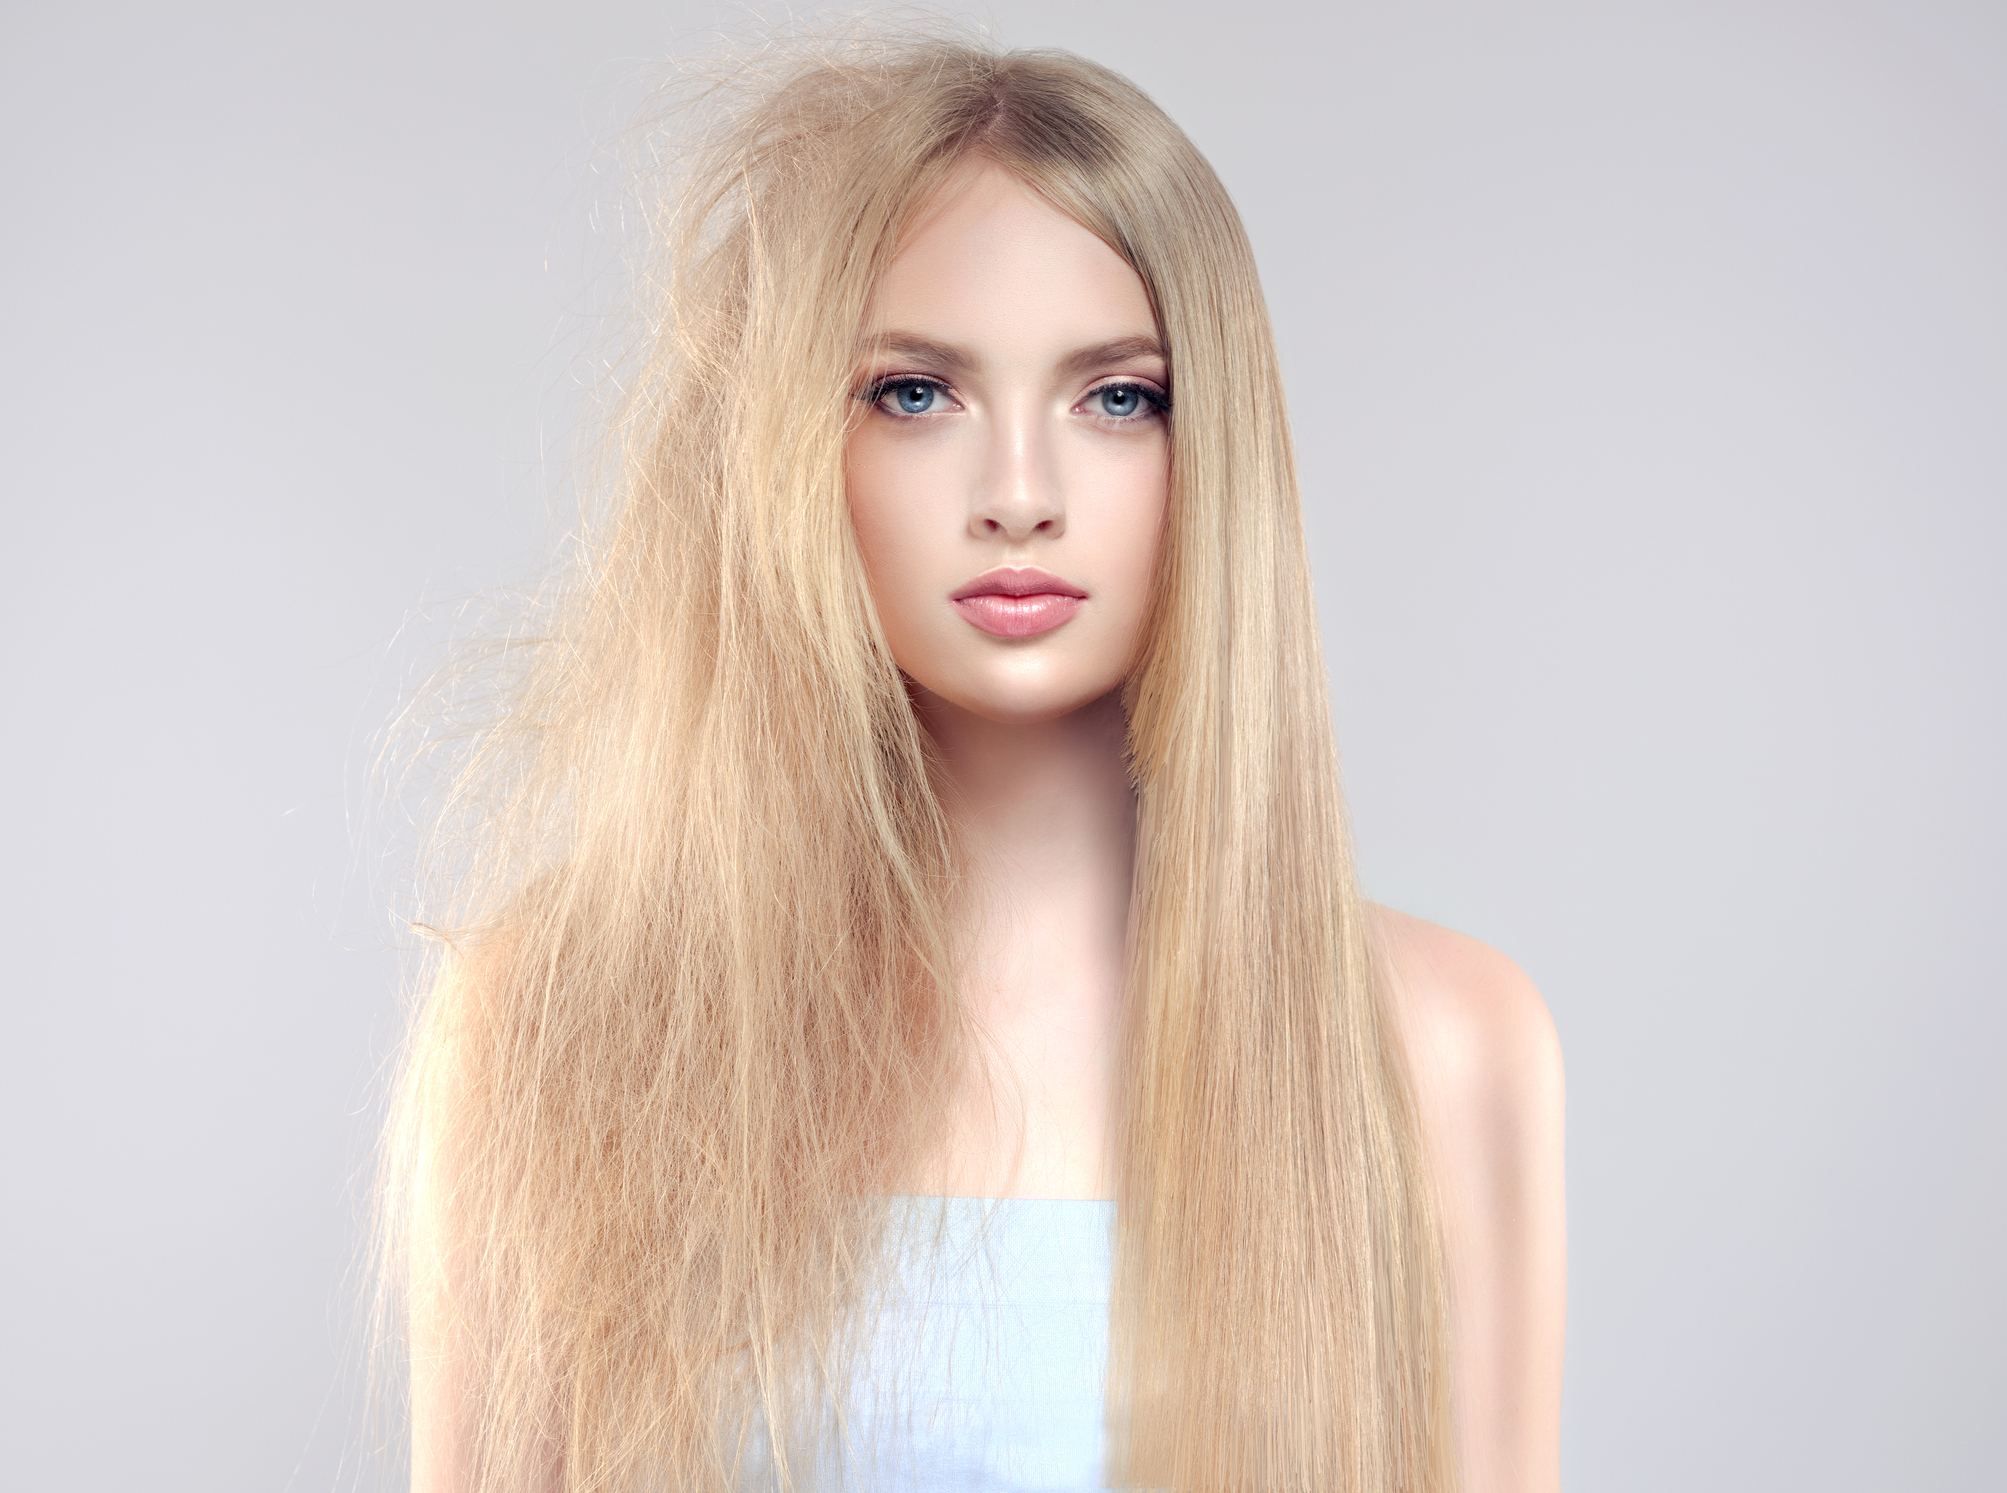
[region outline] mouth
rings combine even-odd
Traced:
[[[1035,636],[1058,628],[1073,617],[1089,594],[1081,588],[1036,567],[996,567],[960,588],[949,599],[965,620],[989,635],[1011,638]]]

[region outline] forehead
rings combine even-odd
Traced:
[[[978,341],[1031,351],[1035,345],[1083,343],[1154,334],[1155,324],[1145,289],[1136,272],[1100,238],[1055,208],[1019,178],[993,163],[981,162],[960,169],[921,208],[874,294],[868,331],[902,331],[962,342]]]

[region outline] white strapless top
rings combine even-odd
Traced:
[[[811,1486],[844,1493],[1065,1493],[1102,1489],[1109,1290],[1114,1202],[1085,1200],[901,1198],[895,1201],[896,1287],[873,1330],[844,1417],[841,1453],[826,1457]],[[766,1485],[751,1467],[750,1488]]]

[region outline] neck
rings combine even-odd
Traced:
[[[963,998],[981,1036],[977,1054],[986,1063],[971,1074],[955,1128],[942,1189],[994,1195],[1106,1197],[1106,1141],[1126,952],[1136,830],[1136,804],[1124,761],[1126,722],[1117,694],[1110,694],[1061,718],[1031,724],[997,723],[927,695],[918,702],[939,748],[944,806],[957,829],[969,870],[965,902]]]

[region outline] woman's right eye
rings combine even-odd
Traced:
[[[909,416],[931,413],[943,399],[945,392],[940,385],[928,380],[913,378],[886,380],[877,385],[872,400],[890,413]]]

